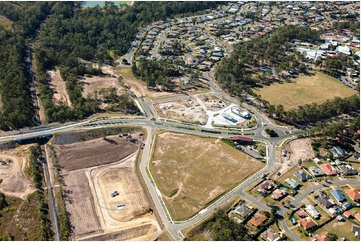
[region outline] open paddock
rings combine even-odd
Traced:
[[[289,110],[307,104],[315,103],[320,104],[324,102],[328,99],[331,99],[335,97],[339,97],[343,98],[351,96],[357,92],[346,86],[337,79],[323,73],[317,72],[310,75],[301,75],[291,81],[293,82],[283,84],[277,83],[261,88],[253,90],[257,94],[261,95],[261,98],[268,101],[272,104],[276,105],[280,104],[284,106],[285,110]],[[280,93],[283,95],[276,95]]]
[[[156,139],[154,151],[151,161],[150,168],[158,187],[162,194],[173,218],[179,220],[189,218],[200,210],[208,203],[232,187],[238,184],[244,180],[250,175],[260,170],[265,164],[234,148],[218,139],[182,134],[165,132],[158,135]]]

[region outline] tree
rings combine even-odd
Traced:
[[[298,165],[301,166],[302,164],[302,159],[299,159],[298,161]]]
[[[8,206],[8,204],[6,200],[5,193],[4,195],[1,191],[0,193],[0,210],[1,210],[6,207]]]
[[[334,233],[330,232],[329,233],[328,231],[327,236],[330,241],[337,241],[338,239],[338,235]]]

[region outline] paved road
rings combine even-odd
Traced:
[[[253,130],[245,130],[243,135],[259,140],[264,141],[267,145],[267,156],[265,168],[252,175],[246,180],[190,219],[185,221],[173,221],[164,203],[160,192],[153,181],[148,172],[148,163],[151,156],[155,130],[162,130],[174,131],[198,135],[202,135],[221,138],[240,134],[240,131],[232,131],[220,128],[206,128],[195,125],[178,123],[160,119],[153,107],[154,102],[140,97],[134,99],[140,106],[143,111],[145,117],[141,118],[118,117],[91,119],[76,123],[69,123],[62,125],[56,124],[45,125],[40,129],[22,131],[25,133],[15,132],[10,132],[0,138],[0,142],[5,141],[27,139],[41,136],[45,136],[60,132],[67,132],[85,129],[91,129],[114,126],[133,126],[142,127],[147,130],[147,136],[143,150],[140,165],[140,171],[156,209],[165,227],[174,239],[179,240],[183,239],[180,230],[197,223],[201,221],[236,194],[240,194],[243,198],[263,210],[270,210],[270,207],[260,202],[255,198],[244,192],[244,190],[261,177],[265,173],[270,173],[276,166],[276,144],[281,141],[296,136],[288,131],[295,131],[290,127],[285,127],[272,124],[265,115],[255,108],[242,103],[242,107],[248,109],[257,119],[257,127]],[[204,72],[203,77],[208,80],[211,91],[231,103],[240,104],[238,100],[223,92],[210,76],[211,72]],[[287,233],[294,239],[298,239],[288,228],[283,217],[286,208],[281,208],[279,214],[281,223]],[[264,137],[263,135],[266,128],[274,129],[279,135],[279,137],[273,138]],[[127,53],[126,58],[130,64],[132,61],[136,48],[132,47]],[[295,202],[302,200],[302,196],[306,196],[308,191],[295,197]],[[150,25],[141,30],[145,32],[154,26]],[[229,47],[225,46],[215,39],[218,43],[229,51]],[[52,191],[50,183],[47,183],[48,187],[48,191]]]
[[[315,186],[310,187],[306,189],[301,193],[295,196],[294,200],[290,203],[291,207],[297,207],[303,199],[304,199],[313,192],[314,192],[325,187],[331,186],[337,186],[350,184],[351,185],[358,185],[360,184],[360,180],[343,180],[341,181],[334,181],[330,184],[325,182]],[[287,216],[285,216],[285,213],[290,210],[283,207],[277,212],[277,213],[282,226],[285,231],[293,240],[297,241],[301,241],[301,239],[291,232],[286,223]]]

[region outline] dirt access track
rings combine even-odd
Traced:
[[[62,169],[61,173],[64,177],[65,186],[63,187],[66,197],[65,201],[67,210],[70,214],[70,219],[73,226],[73,239],[78,240],[131,240],[155,240],[162,232],[153,214],[149,212],[150,204],[140,183],[136,173],[136,161],[142,137],[141,132],[133,132],[130,137],[119,137],[119,135],[107,136],[106,139],[100,138],[87,141],[63,145],[54,145],[57,155],[58,161]],[[111,194],[116,191],[120,194],[112,198]],[[124,204],[124,208],[116,209],[118,204]]]
[[[172,216],[176,220],[182,220],[190,217],[199,211],[208,203],[223,193],[241,182],[251,175],[260,170],[265,164],[236,149],[218,139],[169,132],[165,132],[158,135],[155,142],[154,153],[151,160],[150,168],[158,187],[162,194]]]
[[[24,199],[31,193],[35,191],[30,180],[25,176],[24,171],[29,161],[29,145],[24,146],[20,146],[16,148],[7,150],[0,150],[0,191],[7,195],[18,197]]]
[[[66,88],[66,83],[62,78],[60,74],[60,70],[56,69],[58,70],[47,71],[50,76],[50,88],[52,89],[53,93],[53,98],[56,103],[63,103],[71,107],[71,104],[72,105],[68,94]]]

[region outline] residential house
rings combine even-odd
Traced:
[[[347,175],[357,175],[358,173],[359,172],[355,169],[349,166],[342,165],[338,167],[340,168],[342,174]]]
[[[249,223],[254,226],[257,227],[258,227],[264,223],[267,219],[267,215],[266,217],[262,212],[258,211],[252,218],[248,223]]]
[[[306,173],[302,170],[301,170],[294,172],[293,175],[303,182],[305,182],[310,179],[311,179],[311,176]]]
[[[296,189],[300,186],[300,184],[294,180],[289,178],[288,178],[286,179],[285,180],[285,181],[291,188]]]
[[[321,197],[317,198],[317,202],[324,207],[328,209],[329,208],[333,206],[335,204],[329,197],[325,196],[323,197]]]
[[[347,218],[353,218],[353,213],[352,215],[351,211],[346,211],[342,214]]]
[[[360,226],[354,225],[352,225],[351,230],[353,232],[354,232],[356,238],[359,238],[360,236]]]
[[[327,235],[327,234],[320,235],[318,234],[313,237],[317,240],[315,241],[329,241],[330,240]]]
[[[360,220],[360,213],[359,212],[355,214],[354,216],[359,222]]]
[[[311,215],[312,217],[317,219],[318,217],[319,219],[320,215],[316,208],[312,205],[306,205],[305,209],[307,213]]]
[[[333,146],[332,153],[335,159],[336,158],[343,156],[347,154],[343,149],[338,146],[335,146],[334,148]]]
[[[308,218],[303,218],[299,223],[299,225],[303,227],[306,230],[310,230],[316,227],[317,227],[317,225],[311,218],[307,217]]]
[[[331,216],[335,216],[337,213],[336,209],[334,208],[336,207],[332,207],[327,210],[327,211]]]
[[[356,189],[348,189],[350,190],[346,190],[346,193],[353,201],[358,202],[360,201],[360,194],[358,190]]]
[[[325,163],[327,164],[321,164],[320,166],[321,168],[325,173],[326,174],[330,176],[335,175],[337,175],[337,171],[334,168],[330,163]]]
[[[348,203],[349,202],[345,202],[342,204],[342,208],[346,210],[348,210],[352,208],[353,207],[352,204]]]
[[[275,241],[279,239],[280,237],[279,233],[276,233],[273,229],[269,228],[267,230],[262,233],[261,233],[260,237],[266,241]]]
[[[298,210],[295,214],[299,216],[300,218],[304,218],[308,216],[308,215],[304,210],[300,209],[301,210]]]
[[[257,187],[257,190],[260,192],[266,193],[272,190],[275,186],[274,182],[269,180],[267,180],[263,182]]]
[[[253,211],[249,208],[248,207],[245,203],[240,204],[234,211],[237,214],[243,218],[245,218]]]
[[[336,218],[337,221],[340,222],[344,222],[345,221],[344,217],[343,217],[340,215],[339,214]]]
[[[279,200],[286,196],[287,194],[287,192],[285,190],[281,189],[276,189],[272,194],[272,199]]]
[[[333,190],[331,193],[335,198],[338,202],[343,202],[345,199],[344,195],[342,194],[341,190],[337,189]]]
[[[325,175],[325,172],[318,168],[314,166],[310,167],[309,166],[309,170],[312,175],[316,177],[323,176]]]

